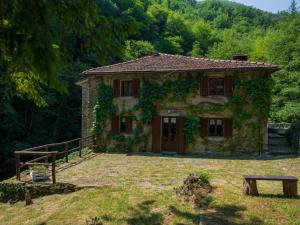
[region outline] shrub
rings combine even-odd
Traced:
[[[298,123],[293,124],[287,132],[287,140],[289,144],[295,151],[299,151],[300,145],[300,122],[296,122]]]
[[[13,203],[19,201],[23,201],[25,198],[25,188],[29,191],[32,198],[35,198],[48,195],[57,194],[65,194],[73,192],[79,189],[75,185],[66,183],[47,184],[47,183],[36,184],[26,185],[26,187],[24,183],[0,183],[0,202],[8,202]]]
[[[13,183],[0,183],[0,202],[15,202],[19,200],[24,200],[25,196],[25,189],[23,184]]]
[[[212,200],[213,199],[207,195],[212,191],[212,188],[209,183],[209,177],[207,173],[203,172],[204,173],[196,174],[191,174],[183,181],[183,185],[182,185],[175,189],[176,194],[180,197],[183,201],[193,203],[193,205],[200,208],[204,208],[208,206],[208,205]]]
[[[210,178],[209,173],[205,172],[200,172],[198,175],[199,178],[201,182],[206,183],[204,184],[209,184]]]

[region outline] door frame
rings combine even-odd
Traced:
[[[179,115],[169,114],[171,115],[160,115],[161,117],[161,141],[160,145],[161,151],[177,152],[176,153],[178,152],[179,139],[178,141],[178,134],[179,130],[178,125],[178,121]],[[176,118],[175,137],[174,135],[175,139],[175,143],[176,141],[175,148],[172,150],[167,150],[163,149],[163,130],[164,118]]]

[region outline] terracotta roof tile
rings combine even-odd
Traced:
[[[275,65],[259,62],[240,61],[232,60],[216,60],[204,58],[200,58],[177,55],[166,54],[162,53],[158,53],[151,55],[147,56],[133,60],[121,63],[114,64],[106,66],[94,68],[87,70],[82,73],[83,75],[102,74],[130,73],[138,73],[159,72],[194,71],[204,71],[227,70],[266,70],[277,71],[277,66]]]

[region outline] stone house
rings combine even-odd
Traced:
[[[108,118],[101,126],[101,133],[97,134],[98,143],[102,148],[111,149],[126,146],[136,151],[140,150],[157,152],[168,151],[180,153],[216,150],[225,151],[260,151],[267,148],[267,115],[261,114],[258,110],[268,106],[260,106],[251,93],[246,93],[233,83],[243,83],[252,91],[257,89],[248,86],[251,82],[256,85],[260,85],[260,91],[268,93],[269,88],[262,86],[261,81],[270,78],[270,74],[277,70],[277,66],[271,64],[247,61],[247,55],[238,55],[232,60],[215,60],[159,53],[137,59],[116,64],[90,69],[83,72],[85,78],[77,83],[82,87],[82,137],[90,136],[95,123],[97,112],[101,107],[96,107],[99,95],[99,83],[111,88],[113,97],[110,107],[114,106],[115,111],[104,115]]]

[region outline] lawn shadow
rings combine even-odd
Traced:
[[[169,209],[169,210],[172,214],[177,216],[178,217],[183,218],[189,221],[195,223],[193,224],[198,224],[199,222],[199,213],[194,213],[183,211],[182,211],[178,209],[174,206],[170,206]],[[178,225],[182,225],[179,223],[175,224]]]
[[[85,161],[89,160],[97,156],[97,154],[91,153],[90,153],[83,156],[77,160],[73,162],[65,163],[63,163],[57,166],[56,171],[57,173],[65,170],[80,164]]]
[[[202,212],[200,217],[203,225],[221,225],[219,224],[226,225],[249,225],[253,224],[258,225],[264,224],[263,220],[255,216],[252,216],[248,218],[244,218],[241,213],[247,209],[247,208],[243,206],[229,205],[225,205],[223,206],[216,206],[208,209]]]
[[[261,194],[261,193],[257,196],[250,196],[256,198],[262,197],[260,198],[273,198],[288,199],[299,199],[300,197],[300,195],[296,196],[298,197],[291,198],[287,197],[282,194]]]
[[[152,206],[155,202],[155,200],[149,200],[139,203],[137,206],[130,208],[130,211],[131,217],[127,219],[127,223],[130,225],[158,225],[162,224],[164,219],[163,215],[159,212],[153,212],[152,210]]]
[[[218,159],[225,160],[223,159],[234,160],[274,160],[291,159],[300,157],[300,154],[280,155],[275,156],[267,155],[266,154],[260,155],[256,153],[240,153],[216,152],[198,153],[176,154],[172,154],[174,155],[160,153],[142,152],[139,152],[135,153],[127,153],[127,156],[141,156],[154,157],[175,158],[189,158],[210,159]],[[120,153],[109,153],[112,154],[122,154]]]
[[[62,162],[56,163],[56,174],[61,172],[65,170],[73,167],[91,159],[92,159],[98,155],[94,153],[90,153],[82,155],[82,157],[75,161],[66,163],[67,162]],[[21,181],[25,183],[33,183],[28,169],[27,169],[21,172]],[[48,183],[52,182],[51,173],[51,167],[49,166],[47,171],[49,175],[48,179],[44,181],[36,182],[37,183]]]
[[[0,202],[13,204],[19,201],[30,200],[31,198],[31,200],[42,197],[57,194],[68,194],[81,190],[82,188],[72,184],[68,183],[58,183],[54,184],[50,183],[9,183],[3,184],[0,184],[0,190],[1,188],[0,196],[1,194]]]
[[[195,224],[199,223],[199,214],[197,213],[193,213],[181,211],[174,206],[169,206],[168,210],[167,212],[163,214],[160,212],[156,211],[156,210],[153,206],[153,204],[157,201],[153,200],[148,200],[142,202],[138,204],[134,207],[130,208],[130,214],[131,216],[127,219],[127,223],[130,225],[157,225],[168,224],[172,222],[172,218],[175,216],[189,221]],[[181,223],[177,223],[176,225],[181,225]]]

